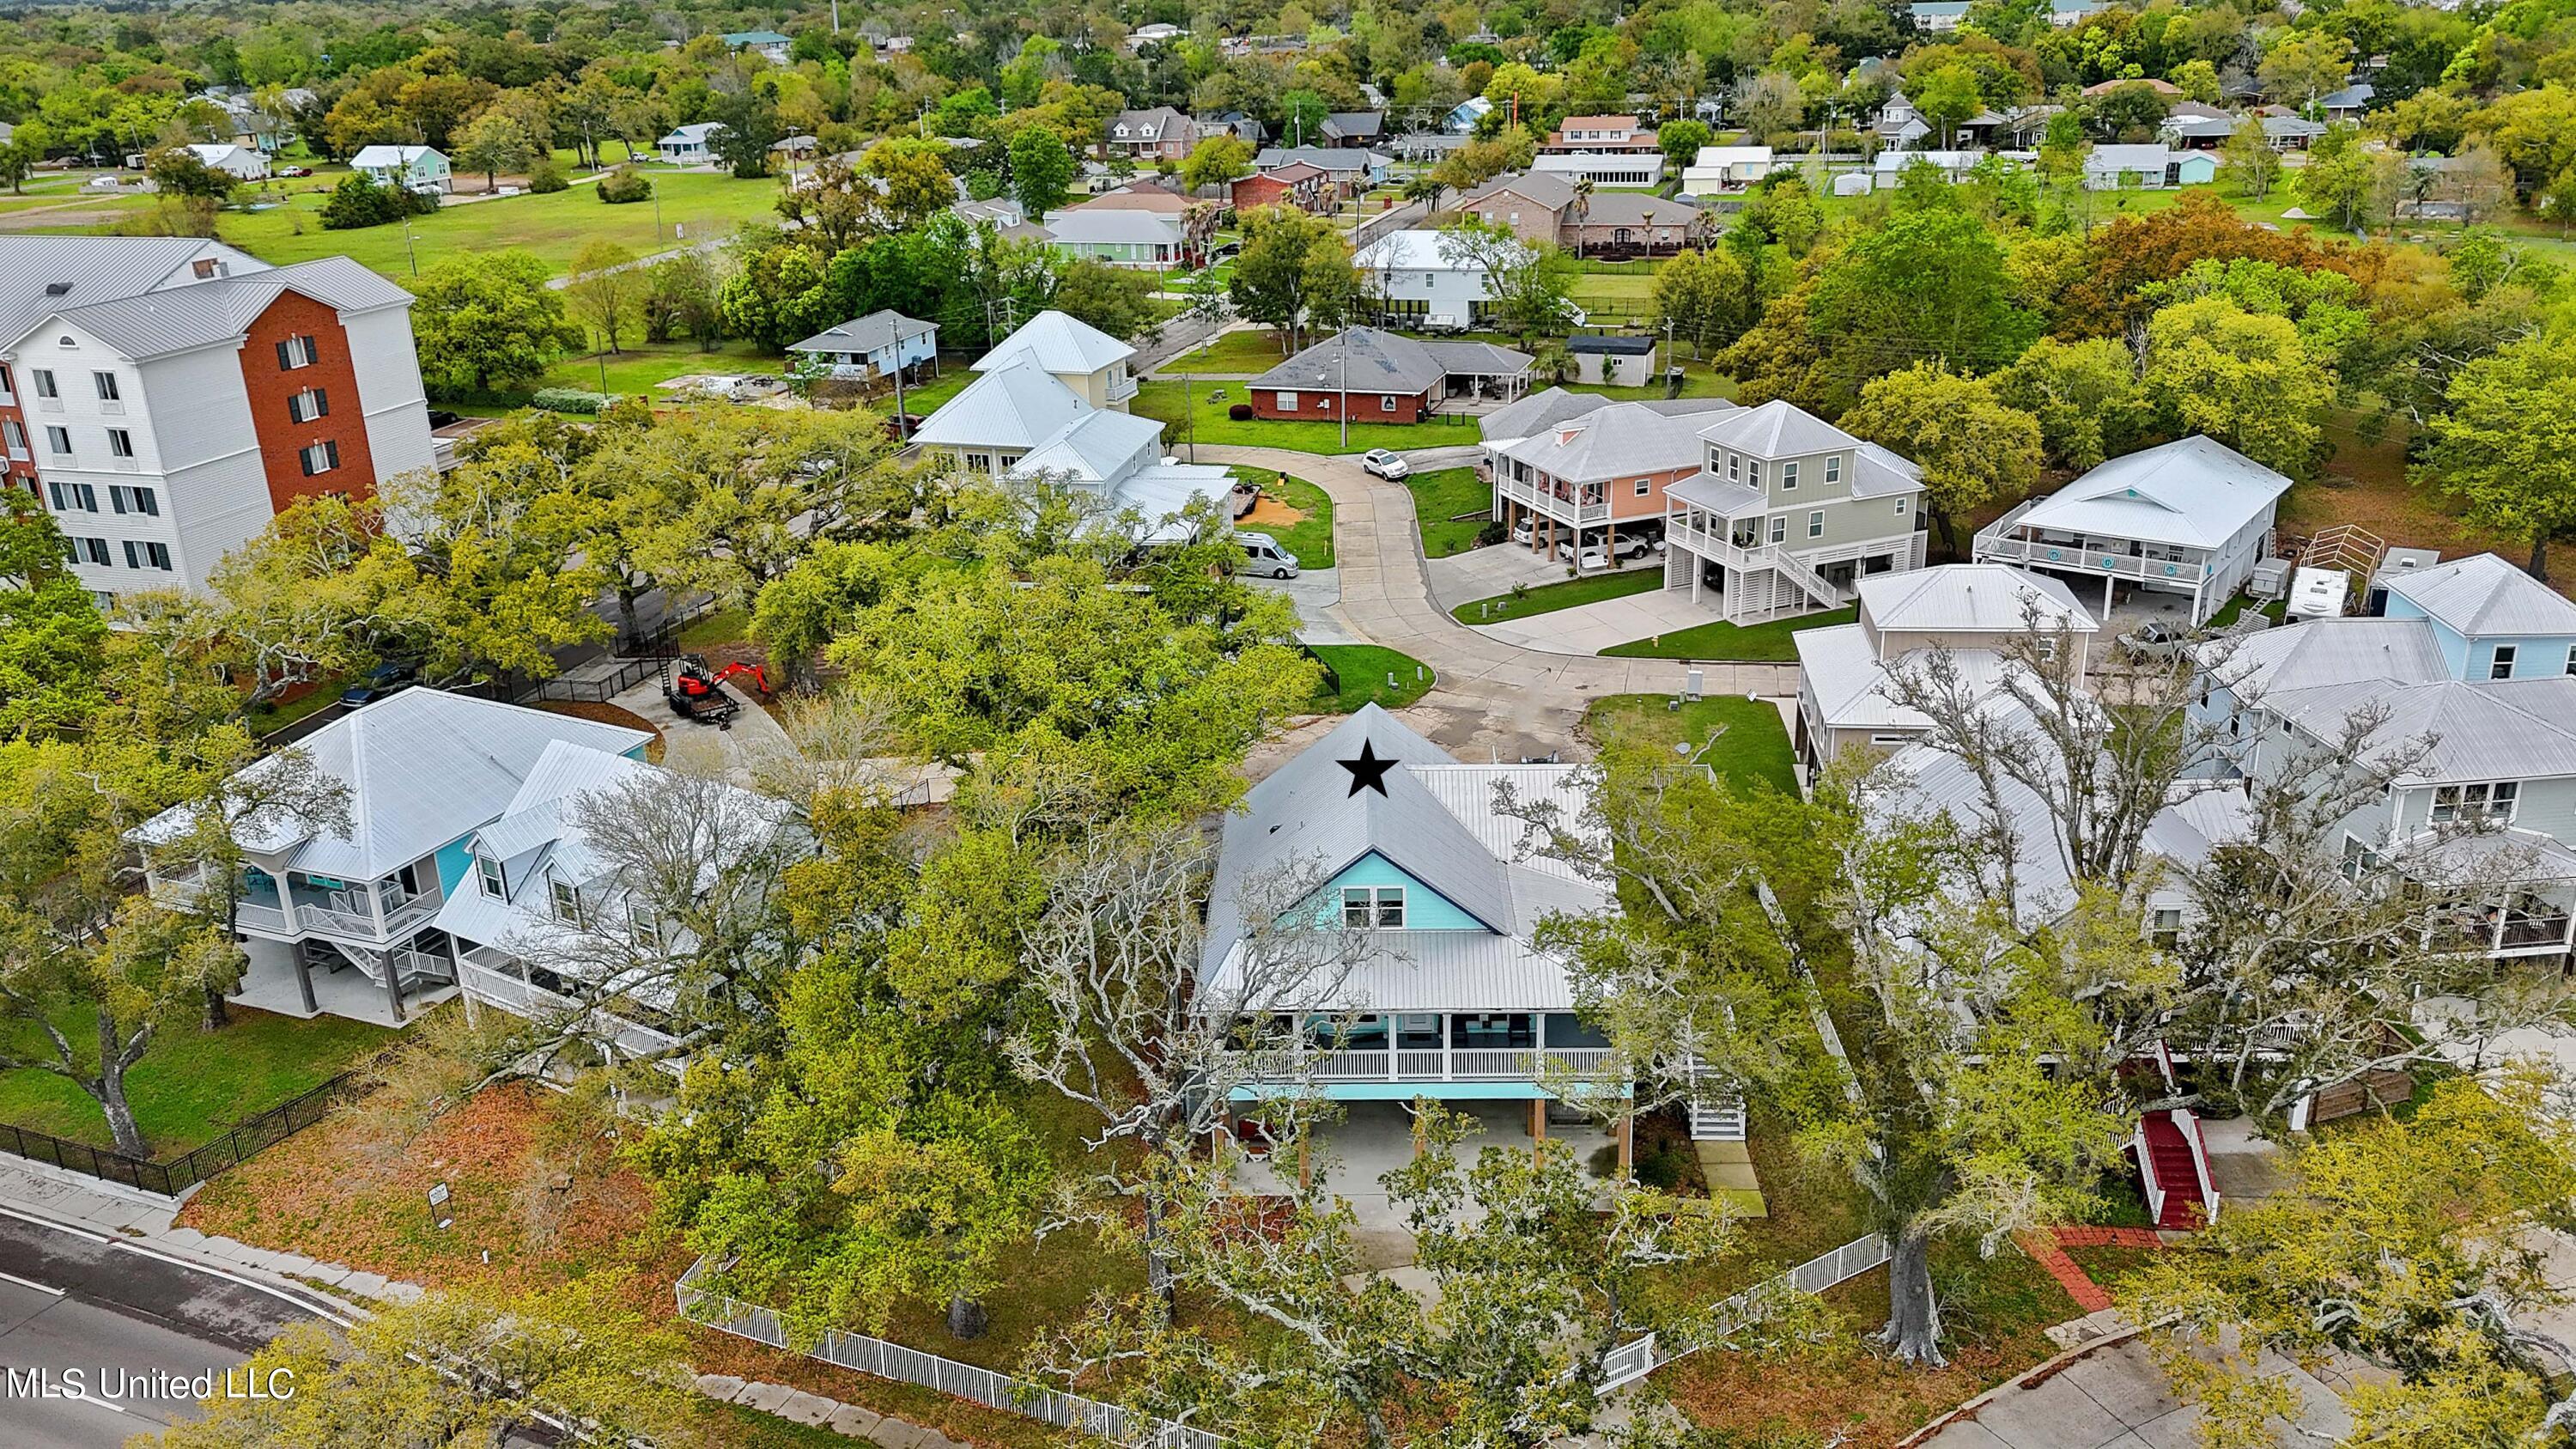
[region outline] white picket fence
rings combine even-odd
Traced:
[[[814,1347],[795,1351],[775,1310],[744,1303],[695,1286],[708,1264],[702,1257],[674,1285],[680,1317],[713,1329],[890,1380],[921,1386],[997,1409],[1120,1442],[1131,1442],[1132,1415],[1126,1409],[870,1336],[827,1330]],[[1784,1290],[1816,1295],[1889,1261],[1888,1241],[1868,1234],[1720,1302],[1715,1313],[1721,1330],[1746,1327],[1764,1317],[1764,1303]],[[1632,1383],[1697,1349],[1664,1352],[1651,1332],[1614,1349],[1604,1360],[1604,1390]],[[1203,1430],[1164,1421],[1151,1434],[1152,1449],[1223,1449],[1229,1441]]]

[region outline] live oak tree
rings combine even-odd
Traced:
[[[2257,1371],[2266,1353],[2304,1361],[2332,1352],[2352,1353],[2383,1372],[2340,1390],[2356,1441],[2461,1446],[2546,1441],[2576,1409],[2564,1387],[2576,1350],[2551,1324],[2568,1294],[2546,1267],[2544,1242],[2575,1227],[2567,1205],[2576,1195],[2576,1146],[2554,1102],[2556,1083],[2526,1069],[2492,1082],[2463,1077],[2440,1082],[2407,1120],[2380,1120],[2319,1137],[2285,1154],[2286,1180],[2273,1196],[2233,1203],[2219,1221],[2121,1283],[2117,1296],[2134,1320],[2154,1325],[2148,1342],[2177,1391],[2199,1404],[2211,1443],[2270,1444],[2274,1416],[2296,1417],[2302,1409],[2290,1384]]]
[[[531,385],[559,354],[582,346],[582,330],[565,316],[563,293],[547,286],[548,267],[525,250],[501,250],[439,260],[407,285],[421,301],[412,314],[424,380],[434,394],[507,390]]]
[[[2571,473],[2571,447],[2576,447],[2576,334],[2561,330],[2516,341],[2462,368],[2448,384],[2446,408],[2429,419],[2432,442],[2415,474],[2417,482],[2439,487],[2461,502],[2472,522],[2531,540],[2530,573],[2546,581],[2549,544],[2576,536],[2576,475]]]
[[[1959,551],[1954,519],[1989,499],[2027,491],[2036,483],[2041,431],[2037,419],[1998,401],[1993,383],[1952,373],[1935,364],[1922,363],[1875,378],[1862,389],[1858,404],[1843,416],[1840,425],[1856,436],[1882,445],[1921,467],[1926,509],[1940,529],[1945,547],[1955,556]]]
[[[1291,353],[1306,344],[1309,328],[1330,329],[1353,321],[1362,287],[1349,244],[1329,222],[1291,207],[1263,207],[1247,212],[1242,220],[1243,246],[1228,286],[1236,311],[1287,335]]]
[[[79,724],[106,700],[100,683],[107,655],[108,626],[89,590],[69,571],[65,541],[53,518],[32,494],[12,489],[0,506],[0,739],[49,733]]]
[[[2046,458],[2056,466],[2080,471],[2135,449],[2146,436],[2154,417],[2139,388],[2135,357],[2122,343],[2104,337],[2071,342],[2041,337],[1992,379],[1997,400],[2036,418]]]
[[[2204,433],[2267,466],[2295,476],[2305,474],[2318,458],[2322,413],[2334,396],[2335,382],[2330,360],[2313,354],[2289,317],[2252,313],[2226,296],[2211,295],[2161,308],[2148,322],[2142,388],[2171,431]]]

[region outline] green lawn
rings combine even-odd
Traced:
[[[1470,624],[1492,623],[1527,617],[1652,591],[1662,586],[1664,575],[1661,567],[1637,567],[1529,587],[1503,595],[1462,604],[1453,610],[1453,617]]]
[[[164,1025],[142,1059],[127,1074],[126,1085],[137,1123],[158,1158],[175,1157],[207,1142],[240,1121],[317,1086],[388,1041],[392,1030],[329,1015],[306,1022],[234,1005],[229,1026],[211,1034],[203,1031],[193,1017]],[[82,1143],[112,1146],[103,1114],[93,1100],[66,1079],[43,1070],[0,1071],[0,1121]],[[59,1015],[54,1023],[78,1048],[96,1042],[95,1016],[76,1008]],[[20,1023],[13,1045],[27,1055],[50,1054],[34,1027]]]
[[[1332,502],[1323,489],[1306,481],[1263,468],[1237,467],[1234,474],[1305,516],[1288,525],[1255,519],[1242,522],[1242,528],[1268,534],[1287,552],[1296,556],[1302,569],[1322,569],[1334,566]]]
[[[1206,444],[1269,447],[1329,455],[1360,452],[1377,447],[1409,449],[1476,443],[1480,438],[1469,419],[1459,415],[1453,423],[1436,420],[1420,424],[1352,423],[1345,444],[1339,423],[1332,421],[1232,420],[1227,409],[1246,400],[1243,385],[1200,382],[1187,410],[1195,419],[1195,441]],[[1184,418],[1183,385],[1175,379],[1144,382],[1132,404],[1133,413],[1166,422],[1165,447],[1173,449],[1192,440]],[[1212,402],[1209,394],[1221,391],[1225,396]]]
[[[1275,366],[1286,358],[1276,334],[1266,330],[1223,332],[1201,347],[1186,352],[1159,365],[1158,375],[1168,374],[1176,377],[1185,370],[1199,373],[1258,374]]]
[[[221,238],[275,264],[345,253],[375,271],[398,280],[449,256],[477,256],[504,249],[525,249],[541,257],[553,272],[566,271],[573,252],[592,238],[606,238],[641,254],[728,233],[742,220],[771,216],[780,185],[776,179],[740,180],[718,174],[663,172],[652,177],[660,197],[658,234],[654,202],[604,205],[589,184],[554,193],[454,204],[410,222],[411,254],[406,254],[405,229],[400,223],[346,231],[324,231],[317,216],[327,190],[307,189],[288,194],[285,206],[262,212],[225,212],[220,223]],[[310,188],[328,178],[292,184]]]
[[[1718,621],[1651,638],[1633,641],[1600,651],[1606,657],[1690,659],[1714,661],[1783,661],[1796,658],[1792,636],[1802,630],[1853,622],[1857,612],[1852,607],[1743,626]]]
[[[2213,630],[2223,630],[2235,622],[2251,602],[2248,597],[2240,593],[2232,598],[2208,619],[2206,627]],[[2276,625],[2282,621],[2287,601],[2275,599],[2257,606],[2258,611],[2268,616]]]
[[[1578,275],[1569,293],[1577,305],[1589,306],[1593,301],[1607,301],[1631,307],[1646,302],[1652,295],[1653,275],[1639,270],[1619,272],[1589,272]]]
[[[1492,489],[1471,466],[1412,473],[1404,481],[1414,498],[1418,526],[1426,556],[1436,558],[1459,554],[1477,546],[1478,535],[1491,523]],[[1476,517],[1463,519],[1454,516],[1473,512]]]
[[[1587,712],[1587,727],[1596,731],[1606,728],[1644,729],[1663,739],[1693,747],[1693,757],[1739,788],[1766,783],[1786,793],[1797,793],[1798,783],[1790,738],[1778,707],[1772,702],[1729,695],[1703,698],[1672,709],[1670,695],[1620,695],[1597,699]]]
[[[1322,712],[1348,714],[1371,702],[1392,710],[1415,702],[1437,682],[1427,667],[1407,655],[1375,645],[1315,645],[1311,651],[1337,674],[1340,684],[1339,694],[1319,696],[1317,708]],[[1391,689],[1386,681],[1391,672],[1397,681]]]
[[[781,357],[760,352],[750,341],[738,340],[722,343],[716,351],[701,351],[693,340],[664,343],[630,343],[615,354],[588,354],[560,359],[540,378],[537,387],[657,396],[656,385],[672,378],[696,373],[777,372],[784,364]]]
[[[1685,373],[1680,396],[1688,398],[1734,398],[1737,386],[1735,379],[1716,373],[1705,364],[1685,359],[1681,363]],[[1661,360],[1659,355],[1657,362],[1658,380],[1643,386],[1629,387],[1609,385],[1569,384],[1568,391],[1600,395],[1623,401],[1662,400],[1666,394],[1664,385],[1660,379]]]

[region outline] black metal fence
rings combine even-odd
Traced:
[[[165,1162],[146,1160],[0,1123],[0,1152],[151,1192],[172,1196],[248,1159],[260,1151],[321,1120],[361,1075],[356,1070],[342,1073],[277,1106],[257,1114],[185,1155]]]

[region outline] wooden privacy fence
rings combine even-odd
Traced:
[[[1133,1438],[1134,1416],[1123,1408],[868,1336],[829,1330],[803,1355],[889,1380],[925,1387],[993,1408],[1124,1443]],[[1725,1300],[1716,1307],[1720,1324],[1727,1328],[1750,1326],[1768,1315],[1768,1302],[1784,1291],[1815,1295],[1888,1262],[1889,1248],[1885,1238],[1868,1234]],[[731,1299],[696,1286],[709,1263],[701,1257],[676,1281],[675,1291],[680,1315],[686,1320],[770,1346],[794,1351],[776,1311]],[[1634,1382],[1696,1349],[1664,1352],[1651,1332],[1614,1349],[1604,1360],[1604,1391]],[[1150,1435],[1155,1449],[1221,1449],[1229,1442],[1219,1436],[1181,1424],[1159,1422]]]
[[[344,1072],[275,1107],[262,1111],[186,1155],[166,1162],[143,1159],[0,1123],[0,1151],[100,1179],[171,1197],[247,1159],[267,1147],[321,1120],[360,1073]]]

